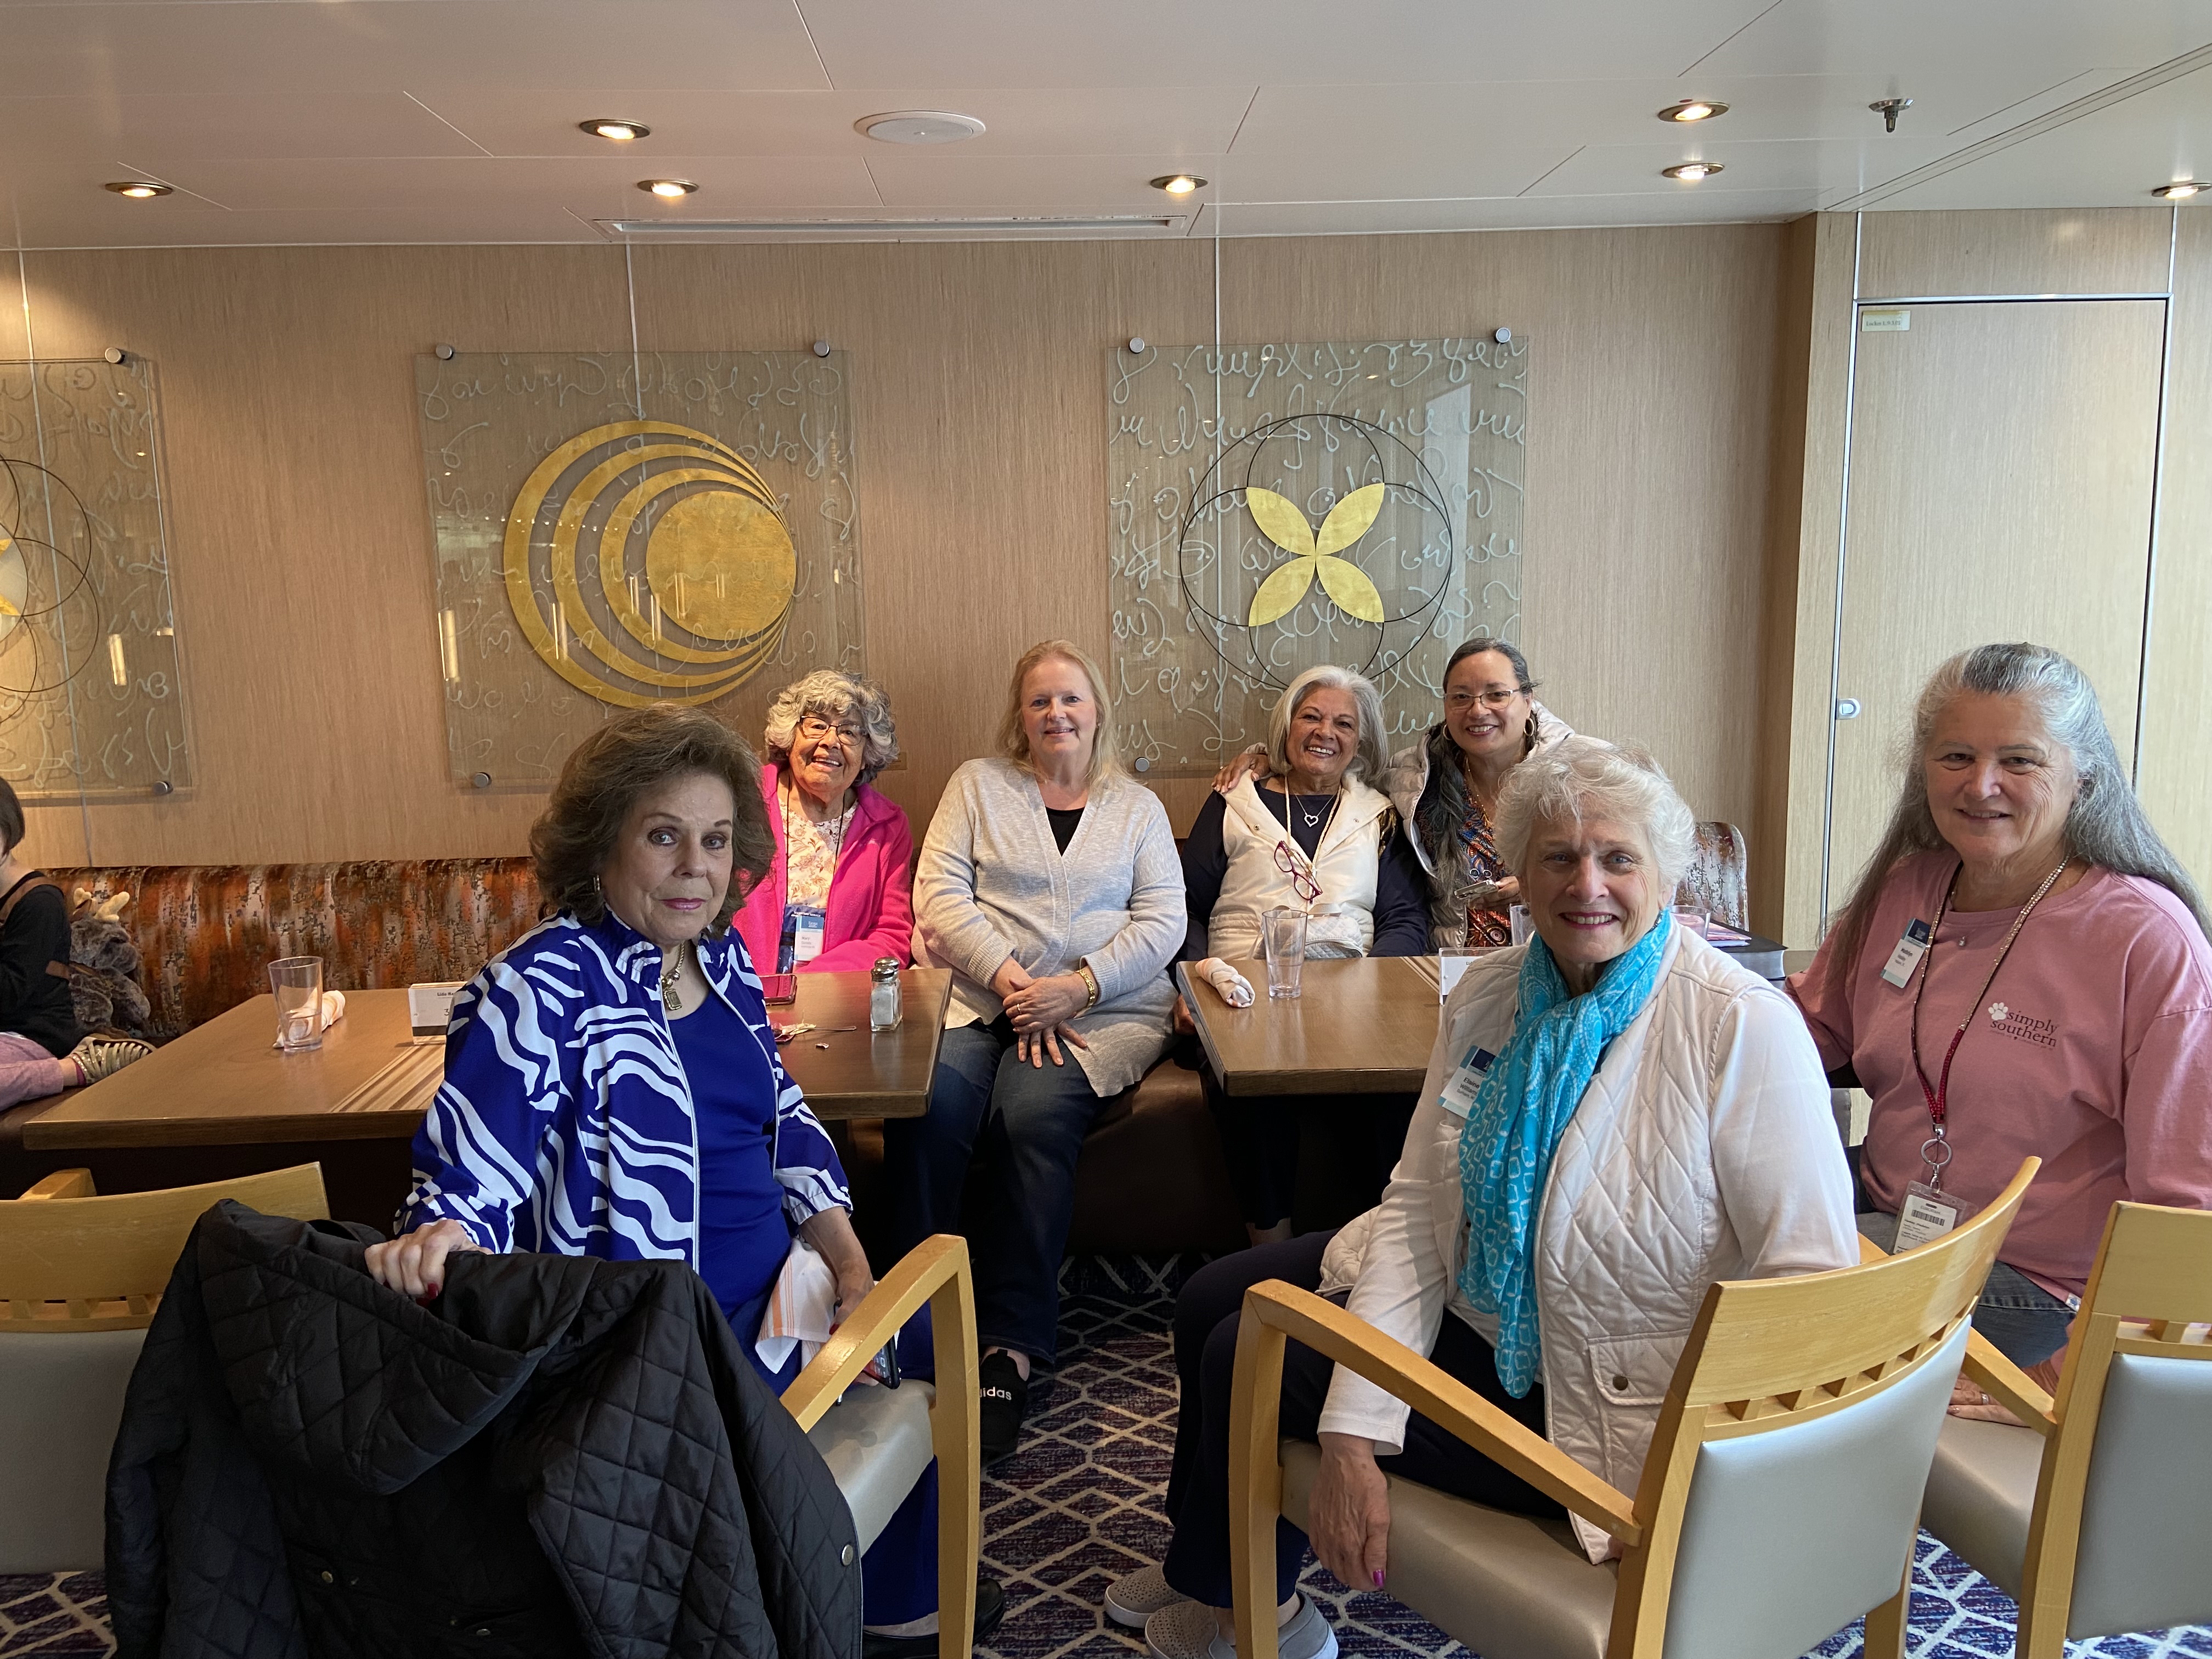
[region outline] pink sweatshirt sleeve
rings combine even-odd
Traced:
[[[903,967],[911,964],[913,926],[912,887],[913,847],[910,826],[903,811],[893,811],[883,823],[883,840],[876,872],[875,918],[866,932],[826,951],[807,965],[811,971],[869,969],[878,958],[890,956]]]
[[[2212,1114],[2205,1107],[2212,1097],[2212,1009],[2198,1006],[2163,1012],[2149,1022],[2142,1041],[2125,1062],[2124,1133],[2128,1196],[2134,1201],[2201,1210],[2212,1209]]]
[[[1817,1048],[1824,1071],[1833,1072],[1851,1062],[1855,1037],[1855,1024],[1850,996],[1831,989],[1828,981],[1832,951],[1837,947],[1832,934],[1820,948],[1812,964],[1785,980],[1784,988],[1802,1016]]]

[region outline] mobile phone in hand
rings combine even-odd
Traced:
[[[765,1001],[769,1006],[787,1006],[796,1001],[796,975],[787,973],[763,975],[763,982]]]

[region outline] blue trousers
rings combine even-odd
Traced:
[[[1972,1326],[2008,1358],[2024,1370],[2051,1358],[2065,1346],[2074,1312],[2066,1303],[2001,1260],[1991,1267],[1972,1315]],[[1896,1216],[1876,1211],[1857,1215],[1858,1232],[1885,1250],[1893,1249],[1898,1225]]]
[[[1065,1046],[1063,1064],[1036,1066],[1017,1058],[1012,1027],[1003,1017],[994,1023],[949,1029],[943,1035],[927,1115],[884,1121],[885,1162],[893,1195],[893,1240],[902,1255],[933,1233],[962,1231],[963,1187],[977,1221],[969,1236],[980,1344],[1019,1351],[1048,1365],[1056,1358],[1059,1270],[1071,1222],[1075,1169],[1085,1137],[1103,1103]]]

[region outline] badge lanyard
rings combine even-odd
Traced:
[[[1911,1012],[1911,1044],[1913,1060],[1931,1120],[1932,1133],[1921,1148],[1930,1193],[1940,1188],[1941,1178],[1953,1155],[1948,1139],[1948,1084],[1952,1065],[1963,1037],[2031,914],[2071,862],[2070,855],[2045,878],[2019,913],[2001,945],[1987,976],[1950,1041],[1936,1082],[1931,1086],[1923,1063],[1917,1037],[1917,1018],[1921,1000],[1932,973],[1936,949],[1933,941],[1939,933],[1963,866],[1955,870],[1937,909],[1929,951],[1924,957]]]

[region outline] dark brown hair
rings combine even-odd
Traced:
[[[12,786],[3,778],[0,778],[0,856],[18,848],[26,836],[26,821],[22,807]]]
[[[643,794],[673,778],[696,772],[725,781],[733,794],[732,884],[708,930],[720,937],[754,884],[772,867],[775,848],[761,791],[759,763],[742,738],[702,710],[670,702],[623,712],[595,731],[569,753],[545,810],[531,828],[530,842],[537,878],[545,904],[594,925],[606,914],[599,877],[629,814]]]

